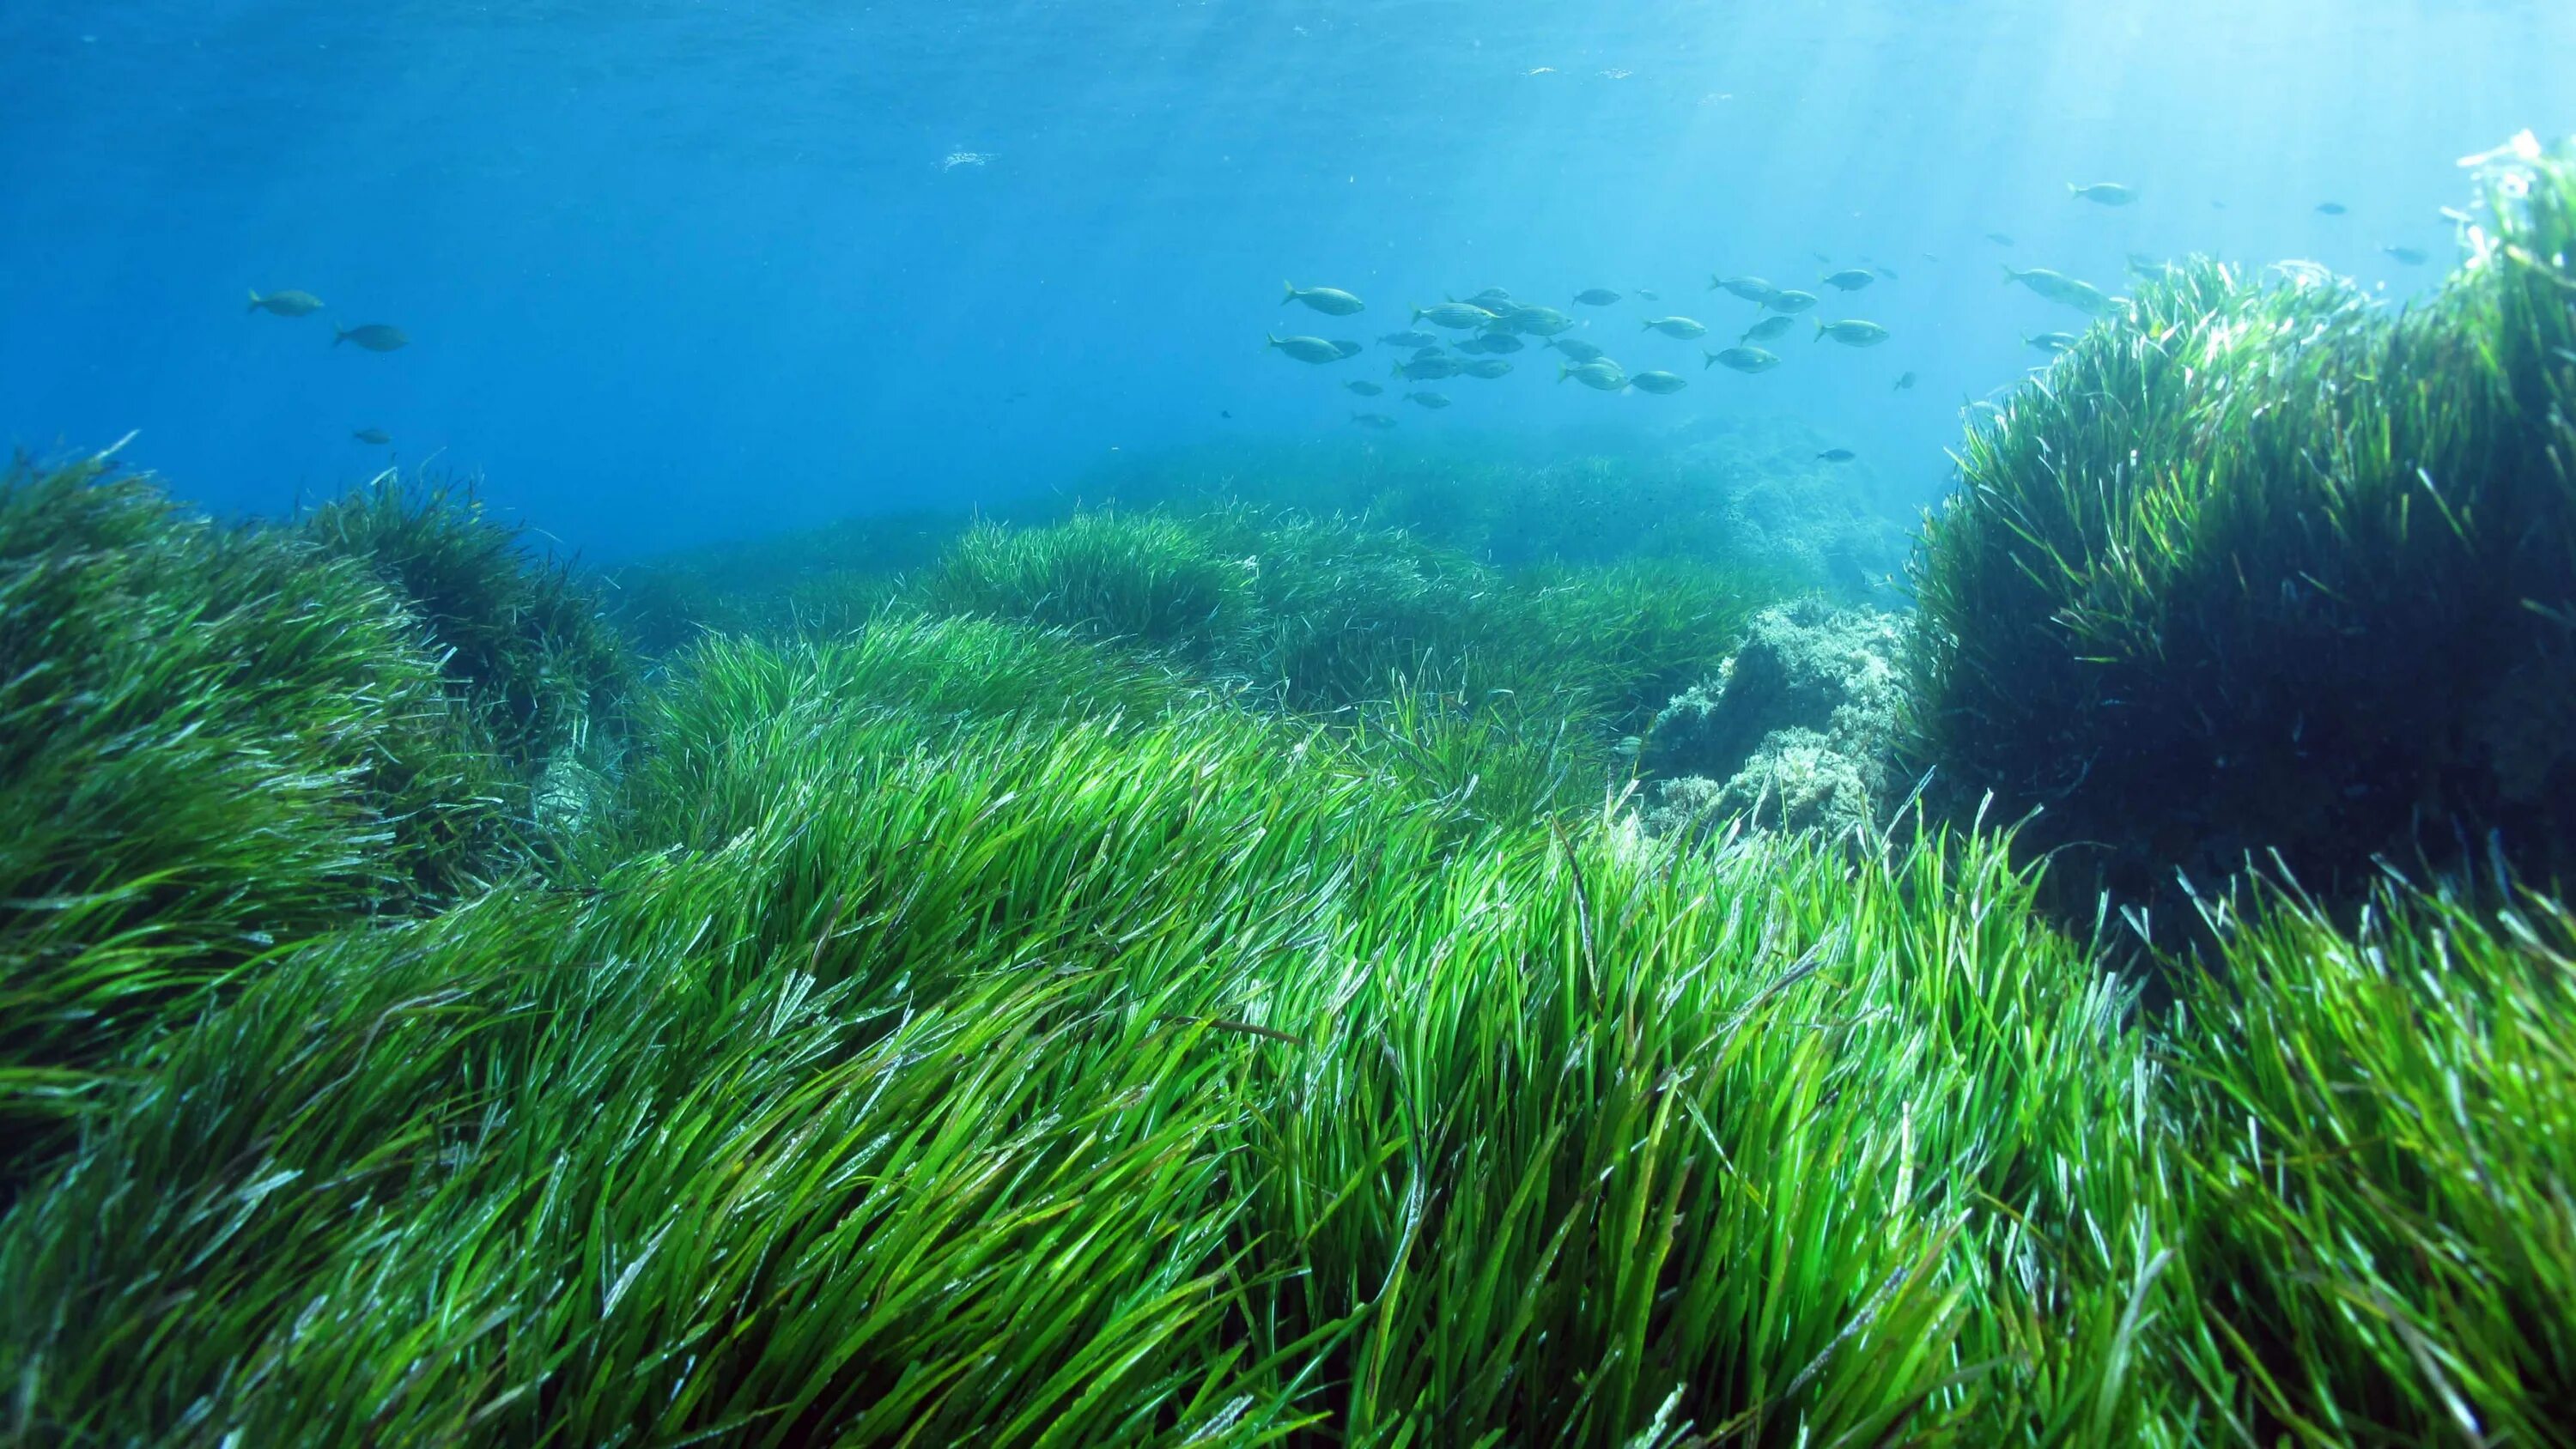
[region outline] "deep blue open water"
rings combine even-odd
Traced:
[[[1348,441],[1355,407],[1398,417],[1380,446],[1658,449],[1710,418],[1783,417],[1856,454],[1854,479],[1927,501],[1945,486],[1961,401],[2010,383],[2039,358],[2020,337],[2084,320],[2002,280],[1997,262],[2051,267],[2118,292],[2127,253],[2314,259],[2402,294],[2438,284],[2468,184],[2454,162],[2527,126],[2553,140],[2576,130],[2576,6],[2545,0],[1986,0],[1895,3],[1438,0],[938,4],[233,0],[0,3],[0,441],[41,453],[135,437],[126,455],[216,510],[278,513],[397,461],[480,472],[486,498],[601,559],[886,509],[1077,488],[1112,457],[1240,439],[1251,450]],[[1345,377],[1383,377],[1409,306],[1492,286],[1575,313],[1631,372],[1668,367],[1690,384],[1674,395],[1588,392],[1527,351],[1507,378],[1441,382],[1448,410],[1350,396]],[[1714,271],[1809,288],[1834,267],[1874,264],[1896,274],[1815,314],[1880,322],[1891,339],[1864,351],[1790,332],[1765,375],[1702,368],[1701,344],[1641,331],[1643,317],[1692,316],[1723,346],[1758,312],[1707,284]],[[1308,367],[1263,346],[1266,330],[1368,340],[1350,363]],[[1368,310],[1344,320],[1278,304],[1283,279],[1350,290]],[[393,323],[411,340],[388,354],[332,343],[333,324]],[[248,313],[245,294],[287,287],[325,301],[313,317]],[[2072,199],[2070,181],[2132,186],[2133,206]],[[1575,307],[1584,287],[1623,292],[1611,307]]]

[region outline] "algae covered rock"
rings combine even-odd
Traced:
[[[420,620],[367,567],[275,530],[223,528],[176,506],[153,484],[94,459],[47,471],[21,465],[0,481],[0,970],[11,1004],[0,1030],[0,1181],[29,1165],[96,1101],[121,1049],[190,1009],[283,943],[353,920],[435,904],[473,887],[497,854],[504,783],[481,722],[456,706]]]
[[[1902,689],[1897,664],[1903,634],[1898,616],[1811,599],[1769,608],[1755,617],[1742,646],[1711,677],[1674,698],[1656,719],[1646,739],[1641,764],[1655,778],[1646,819],[1659,834],[1733,816],[1757,826],[1839,832],[1872,822],[1885,802]]]
[[[2302,263],[2251,276],[2205,260],[2173,265],[2142,284],[2130,316],[2095,328],[1965,439],[1961,491],[1930,526],[1913,570],[1920,609],[1909,651],[1912,745],[1962,815],[1987,797],[2006,819],[2040,809],[2020,838],[2036,852],[2072,846],[2058,870],[2072,906],[2088,913],[2103,890],[2124,905],[2180,905],[2178,877],[2215,883],[2260,861],[2323,897],[2348,898],[2389,863],[2408,872],[2500,857],[2537,878],[2576,864],[2576,479],[2565,462],[2576,450],[2576,169],[2544,162],[2500,189],[2493,236],[2432,304],[2392,314],[2358,288]]]
[[[320,506],[302,521],[301,533],[327,552],[356,560],[384,582],[427,629],[453,690],[479,720],[523,787],[533,787],[556,756],[588,741],[613,742],[616,723],[635,684],[637,669],[630,647],[606,618],[598,586],[569,563],[527,548],[524,527],[488,514],[469,482],[388,475]]]

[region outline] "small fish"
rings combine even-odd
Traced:
[[[1596,287],[1586,289],[1574,295],[1573,300],[1580,304],[1591,306],[1606,306],[1614,304],[1621,300],[1621,294],[1610,289]]]
[[[1744,276],[1732,278],[1720,278],[1712,275],[1711,290],[1724,290],[1739,298],[1757,303],[1767,303],[1777,290],[1767,279],[1754,276]]]
[[[1641,300],[1649,302],[1660,302],[1661,298],[1659,292],[1644,288],[1636,288],[1634,292],[1635,297]]]
[[[1928,252],[1918,253],[1923,260],[1930,263],[1939,264],[1942,260],[1939,255]]]
[[[1760,347],[1738,346],[1704,354],[1704,371],[1710,365],[1724,365],[1740,373],[1755,374],[1767,371],[1779,365],[1780,359],[1774,354]]]
[[[365,444],[378,446],[390,444],[392,440],[389,434],[382,429],[370,427],[353,431],[351,435],[353,439]]]
[[[1858,456],[1851,449],[1837,447],[1815,455],[1818,460],[1839,464],[1851,461]]]
[[[1522,351],[1527,345],[1518,336],[1499,330],[1483,333],[1474,341],[1479,345],[1477,349],[1489,354],[1500,355]],[[1461,344],[1461,350],[1469,350],[1468,344]]]
[[[2117,304],[2096,288],[2046,268],[2020,270],[2004,265],[2005,283],[2019,282],[2044,298],[2099,316],[2116,309]]]
[[[1811,251],[1811,255],[1820,265],[1831,266],[1835,263],[1831,256],[1820,251]]]
[[[1222,419],[1231,420],[1233,416],[1230,410],[1220,409],[1220,416]]]
[[[1509,360],[1498,358],[1483,358],[1465,365],[1463,369],[1464,374],[1471,377],[1488,380],[1500,378],[1513,370],[1513,365]]]
[[[1362,343],[1356,340],[1346,339],[1332,339],[1329,344],[1344,358],[1355,356],[1364,350]]]
[[[1350,379],[1344,383],[1345,388],[1355,394],[1367,397],[1382,395],[1384,389],[1380,384],[1364,379]]]
[[[2135,190],[2127,185],[2113,182],[2099,182],[2086,185],[2068,184],[2071,196],[2106,206],[2115,207],[2126,206],[2138,199]]]
[[[1451,405],[1451,400],[1444,394],[1434,391],[1420,391],[1405,394],[1405,399],[1425,408],[1435,410],[1446,408]]]
[[[267,311],[275,315],[286,317],[303,316],[320,309],[325,305],[318,297],[304,291],[289,289],[263,295],[254,290],[249,291],[248,311]]]
[[[1900,374],[1893,384],[1892,391],[1899,391],[1910,390],[1915,384],[1917,379],[1915,372],[1907,371]]]
[[[1704,336],[1707,331],[1705,326],[1693,319],[1679,316],[1643,321],[1644,329],[1656,331],[1675,338],[1687,340]]]
[[[1520,307],[1501,321],[1508,330],[1528,335],[1551,337],[1578,326],[1575,318],[1558,310],[1542,306]]]
[[[1478,292],[1465,299],[1468,303],[1500,313],[1512,306],[1511,296],[1506,290],[1498,287],[1489,287]]]
[[[1433,334],[1417,331],[1405,331],[1381,336],[1378,341],[1387,346],[1405,349],[1416,349],[1436,345],[1440,339]]]
[[[2165,275],[2173,269],[2168,262],[2137,252],[2127,252],[2125,256],[2126,268],[2133,274],[2146,279]]]
[[[354,342],[364,349],[377,352],[389,352],[405,346],[408,341],[407,335],[399,328],[388,324],[370,323],[351,328],[335,328],[334,346],[343,341]]]
[[[1417,306],[1413,308],[1412,321],[1419,322],[1427,321],[1437,326],[1454,330],[1467,330],[1479,328],[1498,320],[1495,313],[1483,307],[1467,303],[1449,301],[1427,308]]]
[[[1294,360],[1311,364],[1320,364],[1344,360],[1345,355],[1335,343],[1320,338],[1308,336],[1293,336],[1285,339],[1265,334],[1268,346],[1282,351]]]
[[[1580,339],[1561,337],[1549,340],[1545,345],[1558,351],[1578,365],[1598,360],[1605,356],[1605,350],[1597,345]]]
[[[1739,338],[1739,342],[1758,342],[1776,339],[1796,326],[1795,317],[1783,314],[1775,314],[1765,317],[1748,328]]]
[[[1827,274],[1821,279],[1823,283],[1847,292],[1866,288],[1877,278],[1874,272],[1858,268],[1847,268]]]
[[[1666,371],[1650,370],[1633,375],[1629,380],[1633,386],[1650,394],[1667,395],[1678,392],[1689,384],[1685,378]]]
[[[1997,232],[1989,232],[1984,234],[1984,238],[1990,242],[2000,246],[2009,248],[2015,245],[2015,241],[2010,235]]]
[[[2317,204],[2314,210],[2319,214],[2330,216],[2341,216],[2347,214],[2348,209],[2344,204],[2333,201],[2326,201]]]
[[[1434,353],[1428,356],[1419,356],[1408,362],[1393,366],[1391,374],[1411,381],[1436,381],[1459,375],[1465,368],[1465,364],[1453,357]]]
[[[1765,300],[1765,305],[1774,311],[1784,314],[1792,314],[1804,312],[1816,306],[1819,300],[1815,295],[1800,290],[1781,290],[1774,293]]]
[[[1899,274],[1891,267],[1881,264],[1872,263],[1871,268],[1879,278],[1891,281],[1899,281]]]
[[[1387,429],[1397,426],[1397,419],[1385,414],[1374,412],[1352,412],[1351,417],[1352,422],[1374,429]]]
[[[2022,337],[2025,344],[2051,354],[2062,353],[2075,345],[2078,339],[2075,334],[2062,331],[2051,331]]]
[[[1335,316],[1351,315],[1364,310],[1365,304],[1362,300],[1347,291],[1328,287],[1299,288],[1292,282],[1284,284],[1285,292],[1281,305],[1292,301],[1301,302],[1316,311]]]
[[[1456,344],[1458,352],[1469,354],[1487,354],[1497,350],[1491,345],[1497,336],[1506,334],[1484,333]]]
[[[1628,379],[1617,363],[1605,358],[1573,366],[1559,365],[1559,383],[1571,376],[1590,387],[1604,391],[1620,391],[1628,385]]]
[[[2423,265],[2428,259],[2428,254],[2421,249],[2400,245],[2385,245],[2380,249],[2387,255],[2402,265],[2413,266]]]
[[[1861,347],[1875,346],[1885,341],[1890,334],[1885,327],[1870,321],[1854,319],[1831,322],[1817,321],[1815,339],[1820,341],[1829,336],[1846,346]]]

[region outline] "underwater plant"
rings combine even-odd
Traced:
[[[2023,837],[2037,849],[2080,844],[2083,868],[2056,872],[2087,915],[2097,887],[2125,906],[2175,900],[2176,873],[2207,883],[2259,860],[2332,897],[2366,886],[2374,857],[2444,865],[2492,837],[2507,857],[2542,877],[2576,860],[2576,422],[2576,169],[2556,160],[2539,166],[2526,199],[2499,204],[2491,245],[2428,306],[2392,317],[2351,286],[2302,267],[2265,282],[2207,260],[2170,266],[2142,285],[2128,319],[2095,327],[1964,441],[1961,491],[1930,525],[1912,574],[1921,605],[1910,653],[1913,746],[1965,808],[1989,791],[2006,817],[2044,806]]]
[[[852,630],[897,593],[903,575],[929,567],[979,516],[962,508],[874,514],[761,538],[708,545],[614,568],[605,575],[611,619],[639,651],[654,658],[670,654],[707,632],[777,636],[825,636]],[[981,516],[994,522],[1052,522],[1056,510],[1031,508],[984,509]]]
[[[524,778],[533,780],[556,753],[584,739],[594,727],[611,734],[636,675],[632,652],[604,617],[600,590],[569,563],[533,554],[524,543],[525,528],[491,518],[468,482],[424,477],[407,480],[391,472],[313,510],[301,523],[302,532],[329,551],[361,561],[407,601],[444,655],[444,668],[470,709],[485,722],[499,751]]]
[[[1643,559],[1669,559],[1780,576],[1782,590],[1866,591],[1901,564],[1917,500],[1875,494],[1816,465],[1820,437],[1788,418],[1703,419],[1662,445],[1640,450],[1631,439],[1574,439],[1535,454],[1524,439],[1499,437],[1402,446],[1358,442],[1265,447],[1233,441],[1221,448],[1169,448],[1125,454],[1084,482],[1085,492],[1131,505],[1193,510],[1230,501],[1263,513],[1293,509],[1405,532],[1427,543],[1503,568],[1600,565]]]
[[[1146,650],[1201,660],[1228,645],[1245,620],[1251,601],[1249,570],[1237,560],[1217,556],[1205,538],[1170,517],[1102,511],[1080,513],[1060,524],[1019,530],[984,521],[969,529],[918,579],[908,595],[931,611],[1005,618],[1122,641]]]
[[[2256,1442],[2405,1443],[2567,1443],[2576,1395],[2576,1218],[2566,1194],[2576,1175],[2576,920],[2559,900],[2520,891],[2499,908],[2383,883],[2347,929],[2330,923],[2315,901],[2253,881],[2251,919],[2227,922],[2223,972],[2198,974],[2162,1035],[2175,1072],[2184,1257],[2211,1340],[2235,1375],[2234,1409]]]
[[[0,484],[0,968],[9,1006],[0,1021],[0,1178],[13,1180],[94,1103],[116,1056],[298,939],[342,922],[455,896],[496,863],[501,775],[476,725],[451,708],[433,648],[403,604],[362,567],[277,531],[223,529],[178,508],[147,478],[115,472],[103,456],[43,470],[20,462]]]
[[[2157,1151],[2143,1115],[2157,1079],[2118,988],[2030,913],[2028,884],[1992,842],[1944,842],[1857,861],[1794,840],[1672,853],[1601,821],[1472,827],[1455,792],[1403,788],[1293,719],[1187,694],[1150,707],[1171,676],[1092,645],[982,620],[889,621],[848,642],[708,644],[673,715],[645,717],[642,756],[678,745],[681,768],[626,777],[650,839],[579,892],[511,887],[425,923],[342,933],[299,950],[153,1054],[149,1089],[0,1222],[0,1293],[50,1308],[0,1321],[18,1429],[43,1440],[652,1441],[1236,1444],[1471,1440],[1677,1443],[1694,1432],[1767,1445],[1906,1432],[2080,1443],[2149,1432],[2188,1408],[2171,1373]]]

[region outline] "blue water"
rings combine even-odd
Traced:
[[[0,440],[44,453],[138,434],[126,454],[216,510],[276,513],[366,477],[389,457],[349,434],[382,427],[400,461],[479,471],[488,499],[602,559],[886,509],[1076,488],[1110,459],[1179,445],[1347,442],[1354,406],[1400,416],[1383,447],[1462,439],[1544,456],[1577,428],[1649,452],[1708,416],[1788,418],[1858,455],[1855,477],[1927,501],[1945,485],[1961,400],[2013,381],[2037,358],[2018,336],[2084,320],[2001,280],[1996,262],[2051,266],[2120,291],[2126,251],[2314,258],[2399,294],[2438,283],[2466,183],[2453,161],[2527,126],[2552,139],[2576,129],[2576,8],[2559,0],[1978,0],[1865,4],[1383,0],[1379,3],[681,3],[677,0],[44,4],[0,4]],[[1512,377],[1434,384],[1458,402],[1442,414],[1342,391],[1344,376],[1384,377],[1387,351],[1313,369],[1264,348],[1265,329],[1368,339],[1404,326],[1406,305],[1493,285],[1560,307],[1587,285],[1662,293],[1591,312],[1588,331],[1632,370],[1666,366],[1691,380],[1678,396],[1605,395],[1553,382],[1552,353],[1522,353]],[[1818,254],[1899,274],[1817,314],[1881,321],[1895,336],[1867,353],[1788,335],[1782,368],[1757,378],[1701,368],[1700,345],[1639,332],[1639,316],[1697,316],[1722,347],[1756,312],[1706,285],[1713,269],[1818,289]],[[1277,305],[1282,279],[1348,288],[1370,304],[1349,320]],[[330,344],[331,323],[394,322],[414,341],[388,355]],[[320,316],[245,314],[249,288],[318,293]],[[2130,183],[2141,200],[2116,211],[2069,199],[2068,181]],[[2431,251],[2429,267],[2397,265],[2387,244]]]

